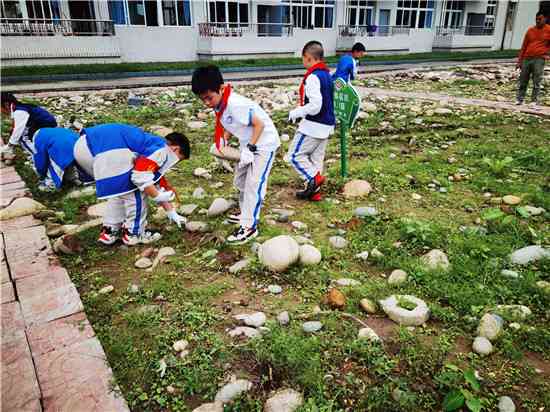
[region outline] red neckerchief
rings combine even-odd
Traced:
[[[224,129],[221,122],[221,118],[227,106],[228,100],[232,89],[230,84],[227,84],[224,89],[221,102],[220,103],[218,109],[215,113],[216,114],[215,137],[215,144],[217,149],[219,150],[224,133]]]
[[[316,70],[323,70],[329,72],[329,69],[325,62],[319,62],[309,68],[304,76],[299,89],[300,102],[300,106],[304,105],[305,83],[310,74],[314,72]]]

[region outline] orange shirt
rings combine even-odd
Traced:
[[[545,24],[541,30],[535,26],[529,28],[525,35],[521,50],[518,58],[520,62],[525,58],[536,57],[542,57],[550,53],[550,25]]]

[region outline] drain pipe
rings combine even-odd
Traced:
[[[510,0],[507,0],[506,2],[505,21],[503,26],[501,43],[500,50],[503,51],[504,49],[504,45],[506,34],[506,28],[508,17],[510,5]]]

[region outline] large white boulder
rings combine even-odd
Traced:
[[[433,249],[426,254],[421,257],[422,262],[428,269],[433,270],[443,270],[445,271],[449,269],[450,264],[447,255],[442,251],[437,249]]]
[[[510,256],[511,263],[518,265],[526,265],[541,259],[546,258],[550,258],[550,249],[546,249],[538,245],[532,245],[520,249],[513,252]]]
[[[303,397],[301,393],[295,390],[291,389],[286,389],[279,391],[270,397],[265,403],[264,412],[293,412],[301,406],[303,402]]]
[[[0,210],[0,220],[6,220],[23,216],[30,215],[37,212],[45,209],[45,206],[31,198],[24,197],[15,199],[7,208]]]
[[[372,187],[368,181],[362,180],[352,180],[344,185],[343,192],[344,197],[349,198],[360,197],[368,195],[372,191]]]
[[[220,215],[224,213],[232,207],[232,203],[223,198],[216,198],[212,203],[209,208],[207,214],[207,215],[211,217]]]
[[[424,301],[414,296],[408,295],[392,295],[386,299],[378,301],[383,310],[388,316],[391,319],[397,323],[404,326],[419,326],[425,323],[429,319],[430,313],[428,306]],[[416,306],[412,309],[408,309],[401,306],[399,302],[404,300]]]
[[[258,251],[258,255],[260,262],[271,270],[277,272],[283,272],[290,266],[298,261],[300,248],[297,242],[292,237],[284,235],[281,235],[268,240],[262,244]]]
[[[321,261],[322,257],[321,252],[315,247],[311,245],[307,244],[300,245],[299,255],[300,263],[304,265],[313,265],[317,264]]]

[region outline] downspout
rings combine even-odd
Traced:
[[[501,51],[504,50],[504,44],[506,33],[506,26],[508,18],[509,9],[510,5],[510,0],[506,0],[506,9],[504,18],[505,20],[503,26],[501,42],[500,49]]]

